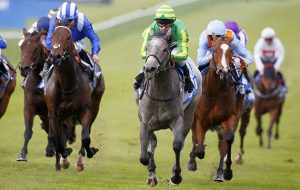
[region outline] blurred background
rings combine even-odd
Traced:
[[[248,49],[252,52],[263,28],[269,26],[275,29],[277,35],[282,42],[286,53],[281,69],[286,78],[289,89],[280,125],[280,137],[278,141],[273,140],[273,147],[270,151],[265,146],[260,148],[258,138],[255,134],[256,123],[252,114],[245,141],[245,161],[244,165],[233,164],[233,181],[216,184],[212,179],[218,166],[219,154],[217,147],[217,135],[211,132],[207,133],[206,142],[207,146],[205,159],[198,162],[198,171],[192,173],[187,170],[186,166],[192,145],[191,140],[191,132],[187,137],[181,160],[183,181],[177,189],[273,189],[300,189],[300,129],[299,125],[300,121],[300,91],[299,36],[300,0],[171,0],[167,1],[157,0],[78,0],[78,9],[86,15],[93,24],[95,30],[99,36],[102,49],[100,53],[100,64],[103,70],[106,84],[106,91],[102,100],[99,114],[92,128],[91,136],[92,146],[100,148],[100,152],[92,159],[85,159],[86,168],[83,172],[77,173],[72,166],[67,170],[56,172],[54,167],[55,159],[44,157],[44,150],[48,136],[41,129],[37,116],[33,128],[34,133],[29,145],[28,162],[19,163],[15,161],[23,145],[24,122],[23,115],[23,91],[20,85],[23,80],[18,71],[17,76],[17,86],[10,100],[8,109],[0,122],[0,189],[124,189],[146,189],[147,169],[139,163],[139,123],[132,85],[133,79],[142,67],[143,61],[139,56],[142,40],[141,36],[145,28],[153,22],[155,10],[162,4],[168,4],[174,7],[177,18],[183,21],[187,27],[190,36],[189,47],[190,57],[195,61],[198,45],[199,36],[210,20],[217,19],[224,21],[233,20],[238,22],[239,26],[247,31],[249,38]],[[17,44],[22,35],[22,27],[28,28],[40,17],[48,14],[49,9],[58,8],[63,1],[53,0],[0,0],[0,34],[8,41],[8,48],[2,51],[15,67],[20,62],[20,49]],[[156,151],[157,172],[159,183],[155,189],[168,189],[167,180],[171,175],[171,171],[174,161],[174,154],[172,148],[172,133],[168,130],[157,132],[158,138],[158,147]],[[75,150],[69,159],[73,167],[80,145],[80,135],[81,127],[77,126],[77,141],[71,147]],[[269,115],[263,117],[264,138],[266,143]],[[240,134],[236,133],[233,151],[233,157],[237,154]],[[255,67],[254,63],[249,67],[250,71],[254,71]],[[87,40],[88,49],[90,52],[90,44]]]

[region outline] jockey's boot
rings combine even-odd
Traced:
[[[94,76],[94,64],[92,60],[88,54],[85,50],[81,50],[79,53],[80,58],[85,70],[88,74],[91,81],[93,80]]]
[[[47,76],[48,71],[51,66],[51,62],[47,59],[44,64],[43,70],[42,70],[40,74],[42,78],[41,82],[38,84],[38,88],[40,89],[44,89],[45,85],[45,81]]]
[[[188,91],[190,93],[193,91],[194,87],[194,85],[190,77],[189,70],[186,64],[185,65],[180,68],[182,68],[184,73],[182,74],[184,74],[185,82],[185,91]]]
[[[133,86],[135,91],[137,91],[141,86],[145,78],[145,76],[143,72],[140,72],[135,78],[135,80]]]
[[[281,87],[280,89],[280,93],[279,94],[280,98],[284,100],[287,92],[288,90],[285,80],[281,72],[279,70],[277,73],[279,77],[279,83]]]

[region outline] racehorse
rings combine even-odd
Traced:
[[[221,182],[225,179],[227,180],[231,180],[233,176],[231,168],[231,148],[234,138],[234,133],[240,114],[244,97],[242,96],[237,97],[234,88],[232,81],[232,76],[236,74],[231,66],[230,66],[232,58],[232,52],[229,39],[217,37],[213,34],[213,47],[212,60],[209,65],[207,73],[203,77],[202,90],[202,95],[196,109],[192,130],[192,136],[193,148],[190,154],[190,160],[188,164],[188,169],[194,171],[198,168],[195,159],[196,155],[199,159],[203,159],[205,155],[205,144],[204,146],[205,135],[208,129],[216,129],[218,133],[219,141],[220,160],[216,176],[214,180]],[[223,178],[223,170],[224,158],[227,154],[226,167]]]
[[[72,32],[67,26],[57,26],[53,34],[52,47],[50,58],[50,62],[54,65],[54,69],[46,84],[45,98],[49,114],[48,113],[51,126],[49,132],[49,137],[55,145],[56,157],[56,168],[58,171],[62,167],[67,168],[70,164],[66,157],[72,152],[72,149],[66,147],[66,140],[75,122],[79,122],[82,127],[82,131],[81,135],[82,143],[75,166],[77,171],[82,171],[84,168],[83,159],[86,150],[88,158],[92,158],[96,153],[98,149],[89,146],[91,142],[90,137],[91,126],[97,116],[101,99],[104,92],[104,80],[102,75],[97,79],[95,87],[91,93],[90,91],[88,74],[84,72],[78,59],[77,54],[72,38]],[[98,68],[100,71],[100,65],[95,64]]]
[[[40,40],[40,36],[42,35],[42,32],[38,33],[28,33],[26,29],[23,29],[24,40],[21,46],[21,59],[19,68],[23,77],[25,77],[24,88],[24,119],[25,123],[24,144],[20,154],[17,159],[17,161],[27,161],[28,145],[33,133],[32,129],[35,115],[38,115],[41,121],[41,126],[44,131],[48,134],[49,129],[49,125],[48,114],[46,103],[44,97],[43,91],[37,87],[43,78],[39,75],[43,68],[44,63],[49,55],[48,51],[43,45]],[[46,156],[50,157],[54,155],[54,148],[48,138],[48,142],[45,153]]]
[[[0,56],[7,62],[5,63],[2,61],[0,64],[0,119],[1,119],[5,112],[8,106],[9,101],[11,96],[14,91],[16,84],[16,72],[13,68],[9,61],[5,56],[1,55]],[[7,68],[5,67],[8,67],[8,71],[7,72]],[[4,64],[8,64],[6,66]],[[9,78],[6,77],[10,76],[9,77]]]
[[[140,121],[140,141],[141,149],[140,162],[144,165],[148,165],[148,175],[146,183],[150,186],[154,186],[158,183],[155,171],[156,167],[154,159],[154,153],[157,143],[157,139],[154,133],[155,131],[168,128],[172,130],[174,138],[173,143],[173,149],[175,153],[175,163],[172,171],[172,175],[169,181],[170,186],[180,184],[182,180],[180,162],[180,153],[183,147],[185,139],[191,127],[195,109],[201,95],[201,84],[202,82],[201,75],[194,64],[190,65],[198,81],[197,88],[198,89],[188,106],[185,109],[183,103],[184,88],[182,82],[183,78],[178,74],[174,64],[171,60],[171,54],[169,48],[169,40],[171,37],[171,29],[166,33],[158,33],[154,36],[151,30],[151,39],[148,44],[147,49],[147,58],[143,68],[146,80],[144,86],[143,91],[138,102],[138,114]],[[150,151],[147,150],[150,143]]]
[[[263,132],[262,125],[261,116],[266,113],[270,113],[270,119],[269,128],[267,133],[268,137],[268,143],[267,148],[271,149],[271,145],[272,129],[275,122],[276,126],[275,139],[279,139],[279,133],[278,129],[283,106],[284,102],[284,99],[280,98],[280,94],[281,86],[279,83],[279,77],[275,71],[273,63],[265,63],[264,66],[264,73],[260,78],[259,82],[255,83],[255,92],[256,98],[255,107],[255,115],[257,123],[256,133],[259,137],[259,142],[260,146],[263,146],[263,142],[262,133]]]

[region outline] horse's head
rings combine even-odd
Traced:
[[[230,66],[232,58],[232,51],[230,43],[231,43],[231,40],[213,35],[213,46],[212,61],[212,65],[216,74],[219,75],[220,79],[223,79],[225,74],[227,74],[230,68]]]
[[[272,92],[274,90],[278,87],[278,77],[275,71],[274,66],[272,63],[266,63],[268,64],[264,64],[264,73],[261,77],[261,85],[264,90],[268,93]]]
[[[21,57],[20,64],[19,68],[23,77],[26,77],[30,71],[31,70],[35,70],[39,73],[42,70],[43,66],[45,60],[48,55],[47,51],[41,42],[40,39],[41,36],[45,34],[42,32],[37,33],[35,32],[31,34],[25,29],[23,29],[24,40],[23,41],[20,47],[21,49]]]
[[[167,31],[169,32],[158,32],[154,37],[153,32],[152,30],[150,33],[150,40],[148,44],[147,45],[147,56],[146,61],[143,68],[143,72],[144,72],[146,77],[148,80],[153,78],[159,71],[163,71],[168,68],[167,67],[168,63],[170,63],[170,56],[171,56],[169,48],[169,42],[171,35],[171,30]]]
[[[55,31],[53,33],[52,45],[52,49],[50,57],[50,62],[51,62],[55,65],[53,66],[58,66],[72,54],[75,48],[71,38],[72,34],[71,30],[68,27],[64,26],[57,26],[55,29]]]

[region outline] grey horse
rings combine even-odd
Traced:
[[[169,185],[176,185],[180,184],[182,180],[180,162],[180,153],[183,147],[185,139],[193,123],[195,109],[201,95],[202,89],[202,79],[200,73],[194,64],[191,65],[197,79],[198,92],[193,96],[191,101],[186,107],[183,103],[184,93],[184,80],[181,75],[179,75],[174,65],[170,59],[169,40],[171,36],[171,29],[166,34],[160,37],[156,36],[153,36],[153,32],[151,32],[151,39],[148,44],[147,49],[147,58],[143,68],[146,79],[144,83],[144,87],[139,99],[137,100],[138,106],[138,114],[140,121],[140,138],[141,150],[140,161],[144,166],[148,165],[148,175],[146,183],[150,186],[154,186],[157,184],[156,169],[156,165],[154,159],[154,152],[157,145],[157,139],[154,132],[161,129],[171,129],[174,137],[173,144],[173,149],[175,153],[175,163],[172,171],[172,175],[169,181]]]

